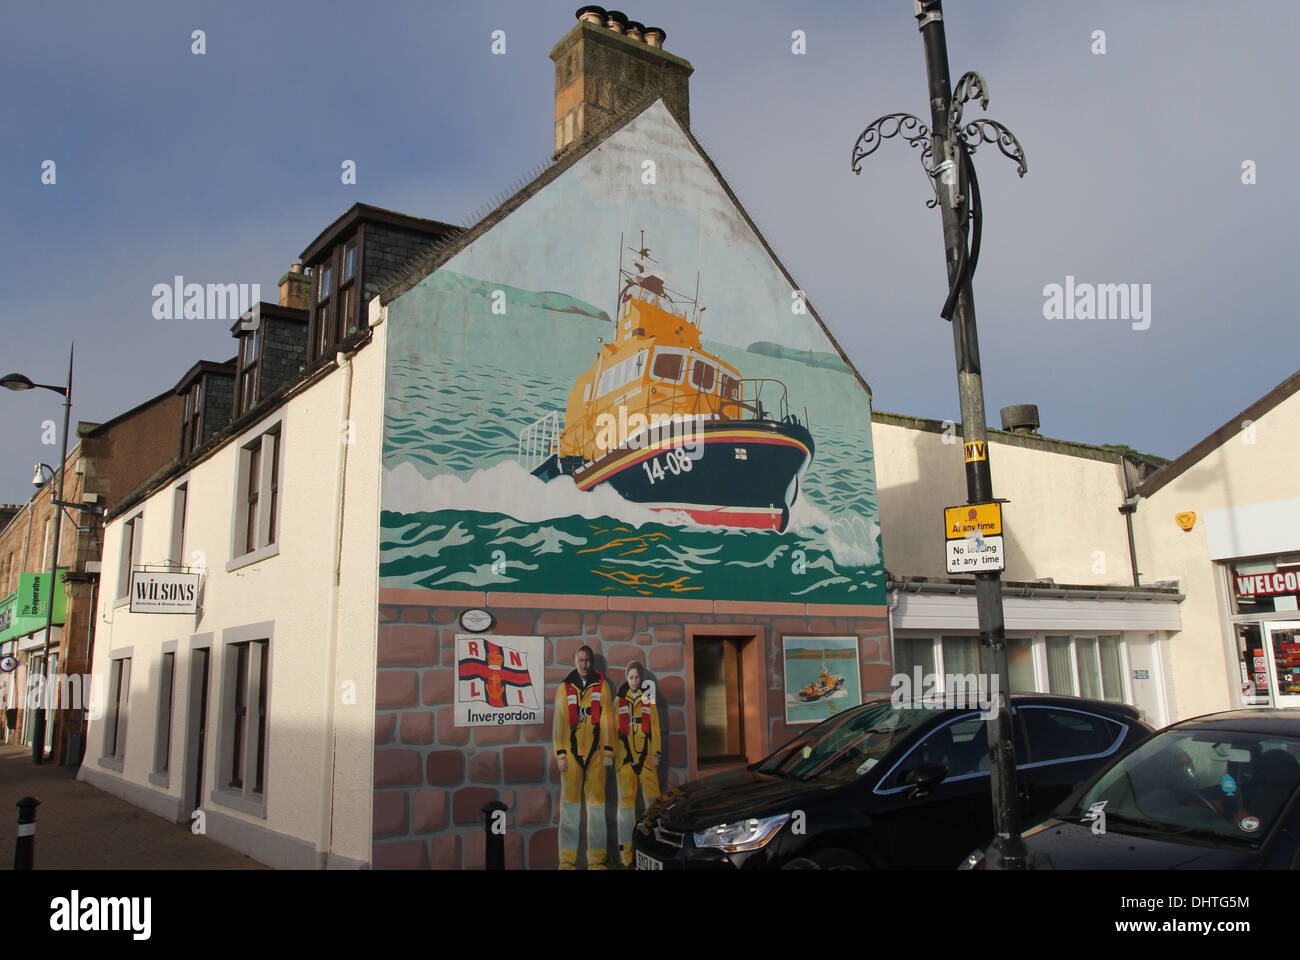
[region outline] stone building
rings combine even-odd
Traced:
[[[78,440],[66,460],[63,501],[93,508],[85,511],[67,508],[61,528],[59,551],[59,578],[55,593],[53,625],[47,654],[44,617],[55,524],[51,472],[29,502],[12,514],[0,532],[0,612],[12,610],[7,626],[0,631],[0,654],[15,654],[20,664],[10,676],[9,705],[18,712],[6,741],[31,744],[35,711],[27,706],[41,703],[28,695],[33,678],[48,677],[50,718],[45,727],[46,751],[55,762],[76,765],[81,762],[90,694],[95,690],[92,662],[98,600],[103,511],[174,455],[180,432],[180,400],[167,391],[103,423],[78,423]],[[24,574],[45,599],[26,616],[20,616],[24,603],[20,583]]]

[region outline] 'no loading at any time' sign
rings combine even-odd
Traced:
[[[1000,502],[988,502],[946,508],[944,512],[947,572],[951,574],[1001,571],[1005,569],[1001,507]]]

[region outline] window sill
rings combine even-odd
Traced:
[[[169,773],[163,773],[151,772],[148,775],[149,782],[153,785],[165,789],[169,789]]]
[[[122,773],[124,767],[123,758],[111,756],[101,756],[97,762],[101,766],[119,773]]]
[[[266,818],[266,802],[265,795],[252,794],[246,795],[227,789],[212,790],[209,799],[216,804],[264,819]]]
[[[259,549],[239,556],[232,559],[225,565],[225,572],[230,572],[278,555],[279,547],[278,541]]]

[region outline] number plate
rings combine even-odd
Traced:
[[[639,870],[663,870],[663,863],[660,861],[645,854],[638,850],[635,853],[635,867]]]

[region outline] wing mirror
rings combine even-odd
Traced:
[[[910,775],[910,780],[913,785],[908,797],[911,801],[924,799],[931,795],[936,787],[945,779],[948,769],[947,764],[931,761],[921,762]]]

